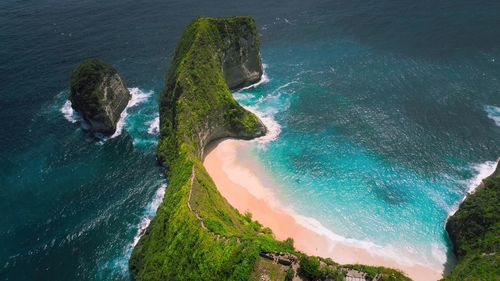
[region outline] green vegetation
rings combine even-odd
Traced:
[[[305,256],[301,259],[300,264],[300,274],[310,280],[317,280],[321,276],[320,263],[319,259],[316,257],[311,257]]]
[[[258,256],[255,266],[255,270],[250,275],[249,281],[260,281],[263,274],[273,280],[285,280],[288,274],[287,267],[279,264],[277,264],[270,260]]]
[[[287,252],[297,254],[293,247],[293,240],[278,241],[273,238],[271,231],[252,219],[250,214],[242,215],[219,194],[215,185],[202,164],[203,151],[208,143],[218,138],[229,137],[248,139],[265,134],[265,128],[255,115],[245,110],[233,99],[224,79],[220,62],[225,50],[240,42],[239,38],[251,32],[257,40],[255,21],[248,17],[229,17],[225,18],[197,18],[186,28],[177,46],[160,99],[160,138],[157,150],[158,159],[166,167],[169,183],[164,199],[148,229],[134,249],[128,265],[136,280],[248,280],[253,276],[258,276],[263,269],[272,269],[258,255],[262,252]],[[287,271],[280,273],[274,269],[268,272],[279,280],[284,280]]]
[[[92,116],[96,118],[105,113],[103,108],[100,104],[100,100],[102,99],[103,93],[99,86],[102,82],[104,77],[107,75],[112,75],[118,72],[110,65],[104,63],[97,59],[87,59],[78,66],[72,73],[70,81],[70,100],[74,108],[77,108],[84,117]]]
[[[366,272],[370,278],[374,278],[377,274],[381,274],[381,278],[378,280],[385,281],[403,281],[410,280],[409,278],[405,276],[402,272],[396,270],[383,267],[379,267],[369,266],[356,264],[354,265],[347,265],[343,267],[345,267],[361,271]]]
[[[274,240],[271,234],[262,233],[261,225],[252,221],[250,216],[241,216],[218,192],[215,185],[204,168],[201,159],[205,145],[214,139],[224,137],[252,138],[264,134],[265,129],[256,116],[245,110],[233,99],[224,79],[220,64],[224,49],[225,30],[236,30],[240,27],[253,26],[256,33],[254,20],[247,17],[232,17],[222,19],[198,18],[187,27],[180,40],[170,68],[160,100],[160,140],[157,152],[160,160],[167,169],[169,183],[164,200],[149,228],[134,250],[130,262],[130,267],[137,280],[248,280],[260,251],[294,251],[291,244]],[[202,225],[196,214],[200,217],[206,230]],[[194,175],[191,187],[192,172]]]
[[[454,246],[454,251],[458,259],[458,263],[449,276],[443,280],[500,280],[500,271],[499,267],[500,263],[499,253],[500,249],[500,171],[497,166],[497,171],[491,176],[484,180],[482,185],[461,204],[457,212],[449,218],[446,227],[451,240]]]

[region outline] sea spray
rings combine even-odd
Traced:
[[[469,194],[473,193],[486,177],[490,176],[495,170],[497,163],[494,161],[485,161],[487,162],[472,165],[472,169],[475,171],[476,175],[467,182],[468,188],[467,193]]]
[[[131,242],[125,246],[121,255],[107,261],[98,267],[101,274],[108,272],[112,272],[114,274],[118,273],[122,276],[128,276],[128,261],[132,253],[133,249],[140,239],[145,232],[151,221],[154,217],[159,206],[163,200],[165,193],[166,184],[161,184],[150,203],[144,208],[143,214],[138,224],[133,227],[138,229],[137,230],[135,235]]]
[[[162,184],[157,190],[153,199],[149,205],[145,209],[144,216],[141,220],[137,226],[137,232],[132,242],[129,246],[130,252],[136,244],[137,244],[149,225],[151,221],[154,217],[158,208],[163,200],[165,194],[166,184]]]
[[[159,122],[160,124],[159,114],[156,114],[156,116],[153,120],[149,121],[148,121],[144,124],[148,126],[147,132],[149,133],[147,134],[155,135],[159,134]]]
[[[73,110],[71,101],[70,100],[66,100],[66,101],[64,104],[60,109],[60,110],[63,115],[65,119],[72,123],[80,122],[82,120],[80,115],[75,111]]]
[[[144,102],[146,100],[151,96],[153,92],[152,91],[146,92],[141,91],[139,88],[129,88],[130,94],[131,94],[131,98],[128,103],[126,108],[121,112],[120,118],[116,125],[116,129],[115,133],[111,136],[110,137],[111,139],[116,137],[120,135],[121,134],[127,118],[128,114],[128,110],[133,107],[140,103]]]
[[[116,130],[112,136],[108,137],[97,133],[93,134],[102,141],[118,137],[123,131],[127,119],[129,115],[129,109],[135,107],[149,99],[153,95],[153,91],[144,91],[136,87],[127,89],[130,91],[131,97],[126,107],[122,112],[118,121],[116,125]],[[85,121],[72,107],[71,101],[67,100],[65,102],[59,110],[63,115],[66,120],[72,123],[80,123],[81,129],[88,129],[88,126]],[[148,127],[148,132],[150,130]]]
[[[483,163],[472,164],[470,168],[473,170],[475,175],[468,180],[461,182],[467,187],[467,191],[459,202],[451,207],[447,217],[446,221],[457,212],[460,204],[465,201],[468,195],[473,193],[479,187],[482,182],[482,180],[491,175],[495,171],[497,163],[494,161],[487,161]]]
[[[263,73],[260,80],[257,82],[251,85],[241,88],[240,91],[243,90],[245,90],[257,87],[260,85],[268,83],[270,80],[267,74],[266,70],[268,66],[267,65],[263,63],[262,65],[263,67]]]
[[[488,105],[484,107],[487,114],[488,118],[492,119],[496,125],[496,126],[500,127],[500,107],[489,105]]]
[[[299,81],[295,80],[281,85],[269,93],[259,98],[251,105],[245,105],[245,102],[255,98],[255,94],[243,92],[250,88],[246,87],[233,94],[233,96],[237,101],[241,103],[243,107],[256,115],[264,124],[268,130],[267,134],[252,141],[259,143],[259,148],[265,148],[265,144],[276,140],[281,132],[281,125],[276,121],[275,116],[278,113],[287,109],[291,104],[287,101],[279,105],[270,106],[265,103],[278,103],[282,102],[280,99],[281,95],[285,93],[284,89]],[[255,88],[261,84],[262,80],[257,83],[248,87]]]

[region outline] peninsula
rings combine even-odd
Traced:
[[[251,139],[266,134],[266,128],[255,115],[241,107],[232,97],[229,88],[244,86],[258,81],[262,74],[259,50],[259,41],[255,21],[249,17],[227,17],[223,18],[197,18],[184,31],[177,46],[160,98],[160,138],[157,150],[158,159],[166,168],[169,183],[163,201],[150,225],[134,249],[128,265],[136,280],[343,280],[345,276],[362,276],[366,278],[380,280],[410,280],[398,271],[381,267],[359,266],[341,266],[331,260],[308,256],[294,249],[292,238],[281,241],[275,239],[270,229],[253,220],[249,213],[242,215],[223,198],[202,163],[207,145],[221,138]]]

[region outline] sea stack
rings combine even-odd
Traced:
[[[125,83],[116,70],[111,66],[97,59],[87,59],[78,66],[73,72],[71,76],[70,89],[70,94],[69,98],[72,104],[72,108],[79,113],[82,117],[89,125],[89,131],[110,135],[114,133],[116,129],[116,125],[122,112],[126,107],[131,97]]]

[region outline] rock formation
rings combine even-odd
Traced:
[[[247,21],[237,25],[226,25],[218,24],[219,30],[225,39],[223,41],[222,68],[225,80],[230,89],[247,86],[258,82],[261,78],[263,71],[259,49],[259,38],[253,21]]]
[[[115,69],[111,66],[96,59],[87,59],[78,66],[73,72],[71,76],[70,94],[69,98],[72,104],[72,108],[78,112],[89,125],[89,131],[112,135],[115,132],[117,123],[123,110],[125,109],[131,96],[123,80]]]

